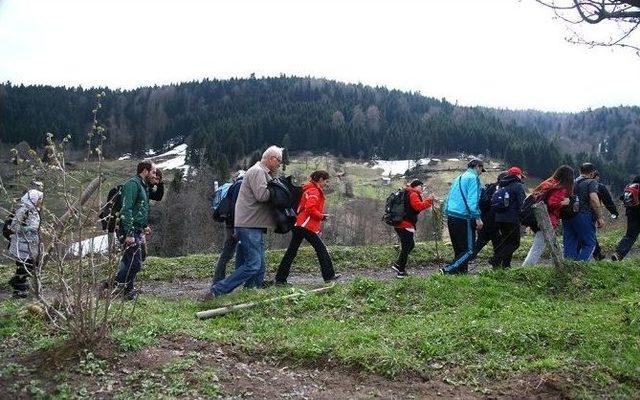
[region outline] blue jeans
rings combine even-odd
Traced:
[[[236,253],[236,267],[234,272],[226,278],[218,282],[212,286],[211,291],[217,296],[229,293],[239,286],[243,284],[248,288],[255,287],[261,287],[264,279],[266,268],[264,241],[264,233],[262,229],[252,228],[236,228],[235,232],[238,239],[238,245]]]
[[[225,227],[225,239],[223,247],[216,265],[214,271],[212,286],[218,282],[224,279],[226,275],[226,267],[227,263],[232,259],[236,251],[238,240],[235,236],[233,227]]]
[[[597,242],[596,237],[596,228],[594,219],[592,214],[588,212],[580,212],[572,218],[567,220],[563,220],[563,237],[564,257],[567,259],[582,261],[588,261],[594,251]]]
[[[135,243],[126,247],[123,253],[118,272],[116,276],[116,283],[125,285],[124,292],[127,293],[131,292],[134,288],[134,281],[137,274],[141,269],[143,258],[143,249],[144,243],[143,236],[140,232],[134,234]]]

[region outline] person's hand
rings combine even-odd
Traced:
[[[604,219],[601,217],[599,217],[596,223],[597,228],[602,228],[604,225]]]
[[[570,200],[569,198],[565,198],[565,200],[564,198],[560,204],[563,206],[566,206],[570,204]]]
[[[132,236],[127,236],[125,239],[125,244],[129,246],[135,244],[135,238]]]
[[[152,231],[150,227],[146,227],[144,230],[144,234],[150,236],[152,233]]]
[[[323,216],[322,220],[325,221],[329,219],[330,217],[330,215],[328,214],[323,214]]]
[[[484,225],[481,219],[476,219],[476,228],[477,230],[481,230],[482,229]]]

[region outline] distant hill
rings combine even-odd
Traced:
[[[512,118],[505,112],[477,107],[463,107],[419,94],[320,79],[281,76],[276,78],[213,80],[141,88],[127,91],[98,88],[91,89],[0,84],[0,141],[7,143],[28,142],[33,146],[41,145],[44,132],[53,132],[58,138],[70,132],[74,146],[82,148],[85,144],[96,94],[105,91],[98,117],[106,127],[108,139],[105,149],[108,156],[117,157],[124,153],[141,154],[149,148],[158,148],[167,140],[179,135],[186,137],[189,143],[188,162],[197,163],[202,159],[219,171],[225,171],[230,166],[271,144],[280,144],[293,152],[310,151],[316,154],[323,152],[366,159],[374,155],[385,158],[418,158],[455,152],[480,153],[523,166],[537,176],[547,176],[558,164],[575,161],[561,152],[564,135],[556,136],[550,133],[556,125],[553,114],[536,124],[530,123],[521,113]],[[568,126],[566,136],[572,135]]]

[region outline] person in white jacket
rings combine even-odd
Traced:
[[[31,275],[36,264],[40,253],[40,209],[42,205],[43,197],[43,192],[36,189],[31,189],[22,196],[19,206],[15,213],[10,228],[13,233],[10,237],[11,241],[9,248],[9,255],[16,263],[17,267],[14,276],[9,280],[9,284],[12,288],[14,297],[20,298],[24,298],[28,296],[29,287],[28,278]]]

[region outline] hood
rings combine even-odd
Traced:
[[[21,204],[22,204],[30,208],[36,208],[36,207],[38,203],[43,197],[43,192],[40,191],[35,189],[31,189],[21,197]]]
[[[510,175],[498,181],[498,185],[501,187],[505,187],[514,182],[521,183],[521,181],[519,177]]]

